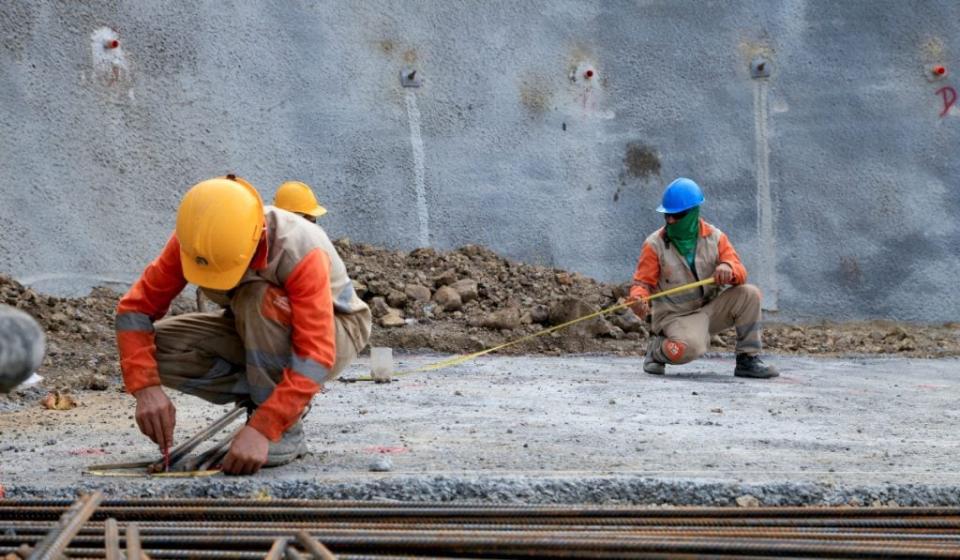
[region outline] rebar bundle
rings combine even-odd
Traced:
[[[574,505],[541,506],[473,504],[350,502],[283,500],[172,500],[153,499],[103,500],[95,494],[72,504],[67,501],[0,501],[0,554],[20,558],[49,558],[76,557],[139,560],[146,558],[269,558],[273,559],[508,558],[960,558],[960,508],[761,507],[757,508],[596,506]]]

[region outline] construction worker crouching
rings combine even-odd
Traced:
[[[630,307],[643,320],[651,310],[648,298],[651,294],[712,277],[716,282],[691,291],[653,300],[651,334],[642,370],[650,374],[661,375],[665,373],[665,364],[683,364],[693,361],[707,351],[712,335],[735,325],[737,335],[735,375],[740,377],[763,378],[777,377],[778,373],[772,366],[764,364],[758,355],[761,350],[761,294],[758,288],[746,283],[747,271],[726,235],[700,217],[699,210],[704,198],[700,187],[691,179],[679,178],[666,187],[658,212],[665,214],[666,225],[648,236],[644,242],[633,279],[630,298],[639,300]]]
[[[141,431],[165,450],[172,445],[176,410],[161,385],[219,404],[244,403],[250,412],[247,424],[234,438],[221,467],[229,474],[251,474],[263,467],[288,463],[306,453],[301,417],[311,399],[327,381],[337,376],[368,342],[372,322],[369,308],[355,293],[343,263],[326,234],[295,215],[270,206],[265,208],[257,191],[244,180],[231,175],[199,182],[185,194],[178,211],[176,229],[159,255],[118,303],[116,325],[121,367],[126,388],[137,400],[136,420]],[[162,319],[172,301],[189,281],[199,286],[208,297],[225,308],[220,311],[188,314]]]

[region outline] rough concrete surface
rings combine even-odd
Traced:
[[[771,381],[733,378],[731,356],[717,355],[686,366],[670,367],[665,378],[641,374],[639,358],[584,355],[560,358],[491,356],[440,371],[403,376],[391,384],[334,383],[316,400],[305,425],[312,455],[304,460],[248,478],[219,477],[181,481],[82,476],[83,467],[97,462],[125,462],[157,455],[133,425],[133,399],[116,391],[78,393],[80,407],[65,412],[42,409],[37,389],[8,404],[0,419],[0,481],[9,497],[69,496],[84,488],[102,488],[112,495],[263,496],[308,498],[680,504],[734,504],[737,497],[750,494],[765,504],[859,503],[864,504],[960,504],[960,474],[956,467],[956,394],[960,386],[959,360],[771,358],[784,373]],[[191,397],[177,396],[179,442],[222,411]],[[444,356],[404,355],[396,357],[398,371],[430,363]],[[368,358],[361,358],[343,377],[368,374]]]
[[[664,183],[681,174],[700,180],[708,196],[704,214],[729,234],[780,318],[883,318],[922,321],[953,321],[960,313],[960,298],[946,298],[960,274],[958,212],[960,208],[959,110],[948,103],[955,92],[960,35],[960,4],[950,0],[728,2],[595,0],[479,1],[340,0],[197,2],[154,1],[78,2],[3,0],[0,11],[0,269],[44,291],[82,296],[93,285],[130,282],[161,247],[173,227],[176,202],[191,184],[231,170],[250,179],[268,199],[283,180],[297,178],[316,186],[329,213],[323,220],[331,234],[403,249],[425,244],[443,249],[478,242],[512,258],[586,273],[608,283],[628,279],[644,237],[660,223],[653,210]],[[411,90],[400,86],[400,69],[416,68],[423,86]],[[750,63],[765,59],[770,77],[751,80]],[[932,78],[934,64],[948,68],[944,78]]]

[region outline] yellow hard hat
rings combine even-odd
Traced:
[[[286,181],[277,190],[274,200],[274,205],[282,209],[292,212],[318,217],[327,213],[326,209],[319,205],[313,192],[307,184],[299,181]]]
[[[237,285],[247,269],[263,233],[265,221],[262,200],[254,187],[244,180],[231,175],[199,182],[187,192],[180,205],[176,223],[176,235],[180,244],[180,255],[184,277],[190,282],[202,287],[219,290],[229,290]]]

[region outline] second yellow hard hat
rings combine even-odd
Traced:
[[[308,215],[314,217],[318,217],[323,215],[328,212],[323,206],[319,205],[313,192],[307,184],[299,181],[286,181],[277,190],[274,201],[274,205],[282,209],[292,212]]]

